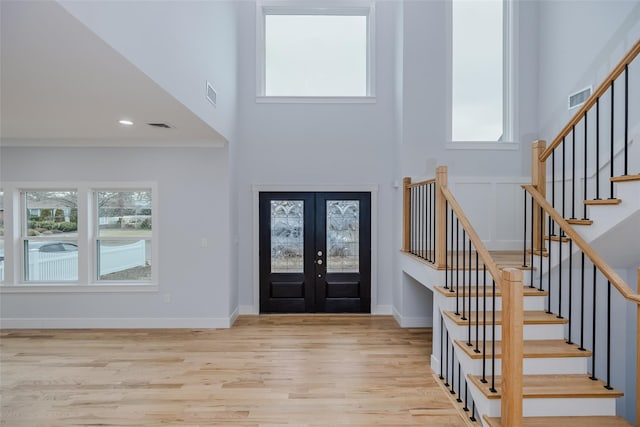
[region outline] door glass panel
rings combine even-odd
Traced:
[[[271,271],[274,273],[302,273],[304,264],[303,262],[304,256],[304,202],[292,200],[271,200]]]
[[[327,228],[326,232],[327,240],[327,272],[359,272],[359,210],[360,208],[358,200],[328,200],[326,208],[327,216],[326,220]]]

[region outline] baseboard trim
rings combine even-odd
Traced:
[[[371,314],[374,315],[392,315],[393,311],[392,306],[390,305],[378,305],[376,306],[372,306],[371,309]]]
[[[242,315],[258,315],[260,311],[256,309],[258,308],[251,305],[240,305],[239,308],[239,314]]]
[[[231,317],[209,318],[4,318],[0,319],[0,329],[156,329],[160,328],[197,329],[223,329],[230,328],[238,314],[237,311]]]
[[[402,328],[414,328],[429,327],[433,327],[433,319],[431,316],[425,317],[410,317],[402,316],[394,307],[393,312],[393,316],[398,324]]]

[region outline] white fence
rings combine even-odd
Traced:
[[[28,281],[78,281],[78,252],[42,252],[35,250],[29,252],[28,261]],[[146,265],[146,245],[144,239],[130,244],[114,246],[102,246],[100,253],[100,276],[126,270],[132,268]],[[4,260],[0,264],[0,278],[4,278]]]

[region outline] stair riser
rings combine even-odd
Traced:
[[[561,324],[544,324],[540,325],[524,325],[523,334],[525,340],[536,340],[545,339],[549,340],[558,339],[564,339],[564,333],[565,325]],[[452,321],[445,316],[445,324],[449,333],[450,340],[468,340],[468,326],[462,326],[454,325]],[[496,324],[495,331],[495,340],[501,340],[501,326]],[[493,340],[491,325],[487,325],[486,329],[487,339]],[[471,340],[475,342],[476,330],[475,325],[471,326]],[[478,332],[479,340],[482,340],[484,335],[482,325],[480,325]]]
[[[545,297],[542,296],[538,297],[532,297],[526,296],[523,302],[525,311],[537,311],[545,309]],[[443,298],[440,307],[443,307],[443,311],[455,311],[456,307],[456,298]],[[479,311],[484,311],[485,307],[485,302],[481,299],[476,303],[475,297],[472,297],[471,306],[471,311],[478,311],[476,306],[478,305],[480,309]],[[502,301],[500,297],[496,297],[496,311],[502,311]],[[486,302],[486,310],[489,311],[493,309],[493,301],[490,297]],[[469,312],[469,301],[467,297],[464,304],[465,310]],[[460,313],[462,310],[463,304],[461,299],[458,303]]]
[[[523,398],[523,416],[527,417],[532,416],[612,416],[616,414],[616,398]],[[475,386],[470,383],[469,386],[470,394],[473,398],[480,413],[493,417],[500,417],[501,413],[501,403],[500,399],[487,399]]]
[[[546,374],[588,374],[588,358],[566,357],[568,358],[523,358],[523,375]],[[482,359],[472,359],[464,352],[456,350],[456,354],[465,370],[466,374],[477,375],[482,375],[482,367],[483,363]],[[501,375],[501,358],[495,360],[495,365],[496,375]],[[491,375],[491,366],[492,362],[490,358],[487,358],[485,374]]]

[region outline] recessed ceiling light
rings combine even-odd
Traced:
[[[123,119],[118,121],[119,124],[127,126],[132,126],[134,123],[130,120]]]

